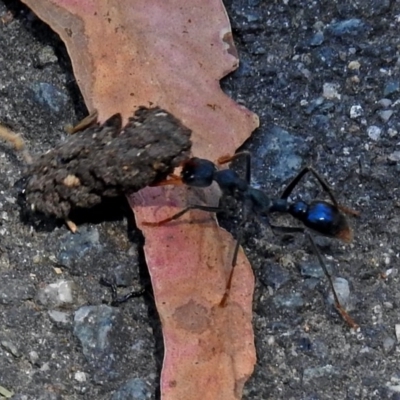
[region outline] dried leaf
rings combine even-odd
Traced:
[[[72,60],[75,74],[89,110],[98,109],[100,121],[118,111],[126,118],[139,106],[160,106],[173,114],[193,131],[193,155],[214,160],[220,156],[233,153],[259,123],[256,116],[227,97],[219,88],[219,79],[237,67],[238,60],[225,10],[220,0],[200,0],[189,2],[185,0],[110,0],[106,2],[91,0],[24,0],[28,5],[57,31],[65,42]],[[174,213],[188,203],[217,203],[218,195],[215,189],[204,191],[189,191],[196,199],[188,199],[188,191],[184,188],[147,188],[130,200],[134,206],[138,223],[146,237],[146,257],[153,283],[156,303],[161,319],[166,350],[162,376],[161,390],[163,399],[218,399],[222,400],[240,398],[244,383],[251,373],[255,359],[251,322],[251,310],[253,278],[250,266],[241,252],[234,280],[229,304],[224,309],[218,306],[224,292],[234,245],[230,236],[216,226],[214,219],[205,213],[193,212],[175,223],[158,228],[144,228],[140,222],[159,220]],[[199,219],[203,223],[189,223]]]

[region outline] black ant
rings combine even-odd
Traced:
[[[218,160],[218,165],[228,163],[244,155],[246,160],[245,179],[241,178],[236,172],[230,169],[219,170],[215,164],[208,160],[195,157],[183,162],[180,177],[172,174],[170,178],[156,185],[176,185],[183,184],[193,187],[209,187],[215,180],[224,195],[231,196],[243,204],[243,218],[239,225],[237,240],[232,261],[232,268],[227,283],[226,290],[220,305],[225,306],[231,287],[234,270],[236,263],[242,235],[242,226],[248,221],[249,217],[262,217],[272,229],[284,232],[297,232],[306,233],[328,280],[333,294],[335,306],[342,318],[355,330],[358,326],[340,303],[330,275],[319,251],[311,235],[306,229],[306,227],[322,235],[339,239],[345,242],[351,242],[353,235],[345,214],[357,216],[358,212],[339,205],[331,189],[324,179],[310,166],[304,167],[289,184],[278,199],[271,199],[262,191],[251,186],[251,155],[247,152],[241,152],[231,156],[223,157]],[[320,200],[316,200],[308,204],[303,201],[290,202],[288,198],[301,179],[306,173],[310,173],[315,177],[329,197],[332,203]],[[156,222],[144,222],[148,226],[160,226],[179,218],[189,211],[195,209],[215,213],[223,211],[222,208],[203,205],[190,205],[181,211],[163,220]],[[286,227],[272,225],[267,218],[273,212],[287,213],[302,222],[305,227]]]

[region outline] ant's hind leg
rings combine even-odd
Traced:
[[[353,329],[358,330],[358,325],[352,318],[341,304],[335,288],[333,282],[332,278],[328,270],[320,252],[317,247],[314,240],[311,235],[308,231],[306,234],[310,240],[314,253],[316,254],[321,267],[328,281],[333,295],[335,307],[338,312],[341,316],[344,321]]]
[[[314,177],[318,180],[323,189],[329,196],[334,205],[338,207],[338,203],[334,195],[332,190],[326,181],[322,177],[319,173],[317,173],[311,166],[307,166],[302,169],[288,185],[282,193],[281,198],[286,199],[288,198],[294,189],[299,183],[303,176],[310,172],[312,173]]]

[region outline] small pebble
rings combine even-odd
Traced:
[[[247,22],[251,23],[254,22],[258,21],[260,17],[260,14],[248,13],[247,13],[243,16],[246,18]]]
[[[370,139],[374,141],[376,141],[380,139],[381,133],[382,132],[381,128],[380,128],[376,126],[369,126],[367,129],[367,133]]]
[[[77,262],[81,260],[85,254],[93,250],[101,250],[102,248],[99,238],[99,233],[97,228],[82,227],[77,233],[73,234],[69,232],[60,239],[60,250],[57,256],[57,260],[60,265],[70,268]]]
[[[390,81],[385,84],[385,86],[383,92],[384,97],[395,93],[399,91],[400,89],[400,82],[398,81]]]
[[[324,83],[323,88],[323,96],[324,98],[333,100],[334,99],[341,99],[341,96],[338,91],[339,87],[340,87],[339,84],[333,83]]]
[[[388,159],[390,161],[393,163],[398,163],[400,160],[400,151],[395,151],[391,154],[389,154]]]
[[[391,138],[395,137],[398,133],[398,131],[397,130],[392,128],[388,128],[388,134]]]
[[[392,116],[394,112],[393,110],[382,110],[378,112],[378,114],[381,120],[385,123],[389,121],[389,120]]]
[[[49,46],[45,46],[39,50],[36,56],[37,60],[37,66],[41,68],[42,68],[49,64],[56,63],[58,60],[57,56],[55,55],[53,47]]]
[[[322,278],[326,275],[325,274],[323,270],[320,265],[321,264],[315,263],[305,262],[301,261],[299,264],[300,272],[301,276],[302,276],[306,278],[318,278],[316,279]],[[329,273],[332,273],[332,269],[328,263],[327,268]]]
[[[349,19],[330,24],[327,28],[327,31],[332,35],[338,37],[347,36],[351,36],[355,37],[366,33],[370,30],[369,26],[360,19],[352,18],[354,19]]]
[[[37,298],[39,303],[46,306],[57,307],[66,304],[72,304],[75,299],[74,293],[76,290],[76,284],[72,281],[64,280],[60,280],[56,282],[51,284],[50,284],[43,288],[38,291]]]
[[[309,44],[309,45],[314,47],[319,46],[324,42],[324,36],[323,32],[318,32],[310,39]]]
[[[112,269],[110,274],[111,276],[112,274],[114,283],[118,286],[122,286],[126,287],[132,284],[132,282],[134,279],[134,272],[132,269],[132,265],[128,265],[122,264],[124,265],[119,265]]]
[[[152,398],[152,392],[149,387],[143,379],[137,378],[133,378],[128,381],[115,392],[110,400],[146,400]]]
[[[32,261],[34,264],[40,264],[42,260],[42,258],[40,254],[35,254],[37,255],[33,256]]]
[[[395,327],[395,331],[396,337],[398,342],[400,342],[400,324],[396,324]]]
[[[304,300],[300,294],[296,293],[292,293],[290,294],[286,294],[288,295],[281,294],[274,296],[273,301],[277,307],[289,309],[298,309],[304,306]]]
[[[277,290],[284,285],[290,280],[290,273],[286,270],[282,268],[277,264],[269,264],[264,268],[262,273],[260,279],[266,286],[270,286],[275,290]]]
[[[351,70],[359,70],[361,66],[361,64],[357,61],[351,61],[350,63],[349,61],[348,68]]]
[[[37,365],[39,360],[39,354],[35,351],[30,351],[28,355],[29,355],[29,362],[33,365]]]
[[[74,314],[73,329],[73,334],[78,340],[82,350],[83,354],[91,368],[91,379],[95,382],[101,382],[105,379],[109,379],[110,376],[117,377],[120,372],[118,372],[118,362],[115,352],[120,345],[117,338],[119,334],[124,328],[123,322],[120,311],[116,308],[103,305],[97,306],[84,306],[79,308]]]
[[[49,362],[45,362],[40,368],[40,371],[45,372],[50,371],[51,367],[50,369],[50,365]]]
[[[364,111],[361,105],[352,105],[350,111],[350,118],[354,119],[360,117],[364,115]]]
[[[76,371],[74,375],[74,379],[79,382],[86,382],[87,379],[86,376],[85,372],[81,371]]]
[[[258,171],[264,170],[264,160],[269,159],[269,168],[271,179],[277,179],[281,182],[295,175],[299,170],[303,164],[303,160],[300,154],[302,153],[301,149],[305,146],[304,138],[295,135],[278,126],[271,126],[263,138],[262,143],[257,150],[254,159],[254,180],[257,185]],[[263,175],[262,183],[266,177]]]
[[[378,104],[383,108],[388,108],[392,105],[392,101],[390,99],[384,98],[380,100],[379,99]]]
[[[17,347],[14,343],[8,340],[2,340],[0,343],[3,348],[10,353],[15,357],[20,357],[20,352]]]
[[[23,301],[33,299],[35,296],[36,291],[35,287],[30,280],[12,279],[7,278],[0,276],[1,280],[0,291],[0,304],[14,304],[19,303]]]
[[[391,337],[386,337],[383,341],[383,348],[386,354],[387,353],[391,352],[394,349],[396,341]]]
[[[49,316],[52,321],[58,323],[66,324],[70,321],[70,317],[68,313],[55,310],[49,310],[48,313]]]
[[[339,374],[339,373],[335,367],[329,364],[328,365],[317,367],[311,367],[305,368],[303,374],[303,378],[304,382],[308,383],[310,381],[314,379],[319,379],[323,377],[326,379],[333,379],[333,377]]]
[[[62,111],[66,106],[69,100],[69,96],[61,91],[53,85],[45,82],[35,82],[30,85],[30,87],[33,93],[34,100],[39,104],[46,107],[52,111],[58,113]]]
[[[334,279],[333,277],[333,284],[337,295],[342,306],[346,307],[346,305],[349,301],[350,295],[350,289],[349,282],[344,278],[339,277],[335,277]],[[334,300],[332,292],[330,292],[328,297],[328,301],[332,304],[334,304]]]
[[[306,114],[311,114],[323,104],[325,100],[322,96],[319,97],[309,102],[309,104],[306,110]]]

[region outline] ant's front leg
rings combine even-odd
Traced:
[[[192,205],[187,207],[179,212],[163,220],[156,222],[148,222],[144,221],[143,224],[144,226],[157,227],[161,226],[174,220],[178,219],[191,210],[198,210],[205,211],[213,213],[217,213],[223,211],[223,209],[219,207],[206,206],[200,205]]]
[[[159,181],[154,182],[148,186],[153,187],[165,186],[169,185],[178,186],[183,185],[182,178],[179,176],[174,174],[170,174],[166,179]]]

